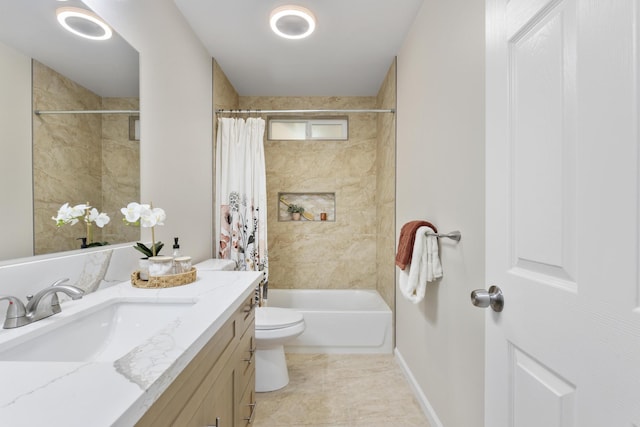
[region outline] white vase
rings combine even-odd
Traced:
[[[139,259],[139,276],[141,280],[148,280],[149,278],[149,260],[145,258],[141,258],[143,259]]]

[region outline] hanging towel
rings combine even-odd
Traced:
[[[402,270],[404,270],[406,266],[410,264],[412,257],[412,253],[414,249],[414,243],[417,229],[423,226],[430,227],[437,234],[437,228],[428,221],[417,220],[406,223],[401,229],[399,238],[398,249],[396,257],[396,265]]]
[[[407,299],[416,304],[424,299],[427,283],[434,281],[442,277],[442,269],[439,257],[438,248],[438,240],[432,228],[425,226],[421,226],[416,230],[411,260],[411,264],[400,272],[399,283],[399,287],[402,293]]]

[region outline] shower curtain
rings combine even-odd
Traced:
[[[234,260],[239,271],[264,271],[264,284],[268,280],[266,177],[263,137],[266,122],[260,118],[239,119],[235,118],[218,118],[218,125],[216,151],[216,237],[218,258]]]

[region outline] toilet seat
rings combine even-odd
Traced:
[[[272,330],[286,328],[300,324],[304,322],[304,318],[302,314],[294,310],[290,309],[274,307],[256,307],[255,324],[256,331],[261,330]]]

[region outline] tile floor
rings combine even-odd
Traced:
[[[254,427],[280,427],[284,426],[307,427],[365,427],[387,425],[391,426],[406,427],[418,426],[429,427],[428,422],[417,402],[404,375],[394,359],[393,355],[340,355],[318,354],[287,354],[290,382],[288,386],[280,390],[266,393],[257,393],[257,411]]]

